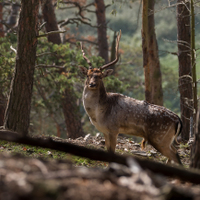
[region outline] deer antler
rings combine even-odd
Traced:
[[[118,50],[119,48],[119,43],[121,36],[121,29],[117,36],[116,41],[116,50],[115,54],[116,52],[116,56],[115,60],[114,60],[111,62],[107,64],[102,66],[101,68],[100,66],[100,70],[103,70],[108,67],[112,65],[113,65],[118,62],[119,58]]]
[[[87,62],[89,65],[89,69],[92,69],[93,68],[92,65],[91,61],[85,56],[85,53],[82,47],[82,42],[80,43],[81,45],[81,49],[83,56],[83,57]]]

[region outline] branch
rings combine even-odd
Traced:
[[[178,53],[176,52],[171,52],[163,50],[159,50],[159,52],[167,53],[173,55],[178,56]]]
[[[9,27],[8,22],[7,24],[5,20],[0,20],[0,23],[4,25],[4,27],[5,25],[7,29],[10,29],[10,25]]]
[[[62,8],[58,6],[59,9],[65,9],[78,8],[79,12],[78,10],[77,16],[78,15],[83,19],[87,19],[88,21],[92,21],[88,18],[84,17],[84,16],[83,12],[86,11],[91,11],[87,8],[94,5],[94,3],[91,3],[85,6],[81,6],[78,2],[70,1],[66,1],[68,2],[64,1],[59,2],[63,4],[69,4],[67,5],[71,4],[75,6],[62,7]]]
[[[90,26],[91,27],[98,28],[98,26],[94,26],[91,24],[82,19],[77,17],[78,18],[68,18],[57,23],[60,24],[60,28],[61,28],[66,25],[69,24],[76,24],[78,27],[79,23],[82,23]]]
[[[15,132],[14,132],[7,130],[0,130],[0,140],[2,140],[19,143],[29,145],[35,146],[39,146],[43,148],[48,148],[61,151],[75,155],[95,160],[106,162],[113,162],[128,166],[129,166],[130,160],[134,161],[138,164],[145,170],[147,169],[155,173],[159,173],[169,177],[172,177],[177,178],[183,181],[188,181],[196,184],[200,184],[200,174],[199,170],[189,169],[189,170],[182,167],[177,167],[163,164],[144,159],[140,159],[135,157],[127,156],[122,156],[115,154],[109,153],[104,151],[92,149],[90,149],[72,144],[54,141],[50,138],[45,140],[43,139],[34,139],[30,137],[24,137],[20,136]]]
[[[7,0],[7,2],[3,2],[3,6],[9,6],[14,4],[15,5],[19,7],[21,7],[21,4],[19,3],[13,2],[13,0]]]
[[[37,54],[36,57],[41,57],[41,56],[53,54],[56,55],[56,53],[52,52],[45,52],[43,53]]]
[[[39,30],[39,31],[45,26],[47,22],[44,22],[40,25]]]
[[[62,66],[52,65],[39,64],[39,65],[34,66],[37,68],[54,68],[62,69],[66,68]]]
[[[16,49],[12,47],[12,46],[11,44],[10,49],[16,53],[17,55],[17,50]]]
[[[69,42],[72,43],[71,40],[75,40],[81,42],[86,42],[94,45],[98,45],[97,42],[94,42],[86,39],[82,39],[74,37],[70,37],[70,38],[65,39],[65,42]],[[74,44],[76,43],[75,41]]]
[[[36,38],[45,37],[51,34],[64,33],[66,32],[66,30],[64,31],[51,31],[41,35],[37,36],[38,37]]]

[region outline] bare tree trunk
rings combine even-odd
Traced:
[[[15,70],[11,85],[7,108],[6,111],[4,125],[6,129],[10,129],[19,133],[24,136],[28,134],[29,123],[30,119],[31,99],[32,95],[33,79],[35,65],[38,30],[37,21],[38,23],[39,0],[29,1],[25,0],[21,0],[21,9],[19,21],[18,37],[18,41],[16,61]]]
[[[191,40],[190,33],[190,12],[187,7],[190,7],[190,3],[185,0],[183,5],[179,3],[183,1],[181,0],[177,0],[177,20],[178,36],[177,34],[178,40],[178,49],[179,71],[179,81],[180,101],[181,115],[181,119],[183,123],[183,128],[181,134],[183,140],[187,141],[189,140],[190,126],[190,119],[193,115],[193,103],[192,98],[193,100],[193,94],[191,68],[191,62],[190,49],[191,45],[190,40]]]
[[[0,126],[3,126],[4,122],[4,116],[6,107],[6,103],[7,101],[4,95],[3,94],[3,93],[0,88]]]
[[[145,97],[148,102],[159,105],[163,105],[162,79],[161,75],[160,64],[158,54],[158,48],[157,44],[155,31],[154,16],[154,0],[143,0],[142,28],[142,37],[143,59],[143,63],[145,78]]]
[[[19,8],[19,6],[14,3],[12,4],[12,8],[10,16],[8,20],[8,24],[10,28],[15,26],[17,23],[17,19]]]
[[[108,55],[108,48],[107,35],[106,31],[107,31],[106,21],[105,8],[104,0],[95,0],[96,12],[97,21],[98,27],[98,40],[99,52],[99,56],[101,56],[105,61],[105,63],[107,63],[109,62]]]
[[[2,89],[0,87],[0,126],[3,126],[4,119],[5,107],[6,100],[4,96],[3,95]],[[0,5],[0,21],[3,21],[3,6],[1,2]],[[3,25],[4,24],[0,23],[0,37],[4,37],[4,34]]]
[[[113,39],[111,49],[110,61],[111,61],[115,60],[116,56],[116,48],[115,50],[116,44],[116,42],[117,34],[115,30],[113,37]],[[110,68],[114,69],[114,73],[113,74],[115,73],[115,65],[114,65]]]
[[[194,111],[195,111],[193,117],[194,115],[194,141],[191,150],[191,162],[190,167],[192,167],[200,169],[200,133],[198,130],[198,119],[195,117],[199,117],[198,106],[197,93],[197,89],[196,70],[196,60],[195,56],[196,52],[195,45],[195,20],[194,5],[194,1],[192,0],[191,1],[190,13],[191,17],[191,57],[192,71],[192,75],[193,93]]]
[[[47,32],[54,31],[58,30],[58,26],[55,14],[54,9],[52,2],[52,0],[45,0],[44,2],[43,0],[42,10],[44,21],[46,22],[45,27]],[[61,44],[61,38],[59,34],[59,33],[55,34],[52,34],[48,35],[48,41],[49,41],[55,44]]]
[[[76,104],[76,100],[77,100],[76,96],[74,95],[74,91],[72,90],[68,87],[66,87],[65,91],[62,95],[61,102],[65,119],[65,123],[67,128],[67,136],[70,138],[76,138],[84,135],[83,128],[82,130],[81,118],[79,110],[79,108]],[[56,18],[53,5],[51,0],[46,0],[43,5],[42,8],[43,15],[44,19],[47,23],[46,24],[46,30],[47,32],[51,31],[55,31],[58,30],[58,27]],[[59,33],[51,35],[49,35],[48,40],[49,41],[55,44],[61,44],[61,39]],[[58,123],[57,124],[57,130],[58,130],[57,134],[59,134]]]
[[[3,21],[3,5],[4,4],[0,3],[0,21]],[[4,37],[4,34],[3,25],[4,24],[0,23],[0,37]]]
[[[76,98],[74,94],[73,90],[70,89],[70,85],[69,87],[66,87],[62,101],[63,111],[64,111],[65,121],[67,128],[67,136],[70,138],[74,139],[78,137],[83,136],[85,135],[82,128],[81,122],[81,118],[78,106],[76,104]]]

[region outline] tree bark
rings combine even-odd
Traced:
[[[1,87],[0,90],[0,126],[3,126],[4,119],[5,107],[6,100],[3,94],[2,89]],[[0,21],[3,21],[3,5],[4,4],[0,3]],[[4,37],[4,34],[3,25],[4,24],[0,23],[0,37]]]
[[[0,3],[0,21],[3,21],[3,5],[4,4]],[[4,24],[0,23],[0,37],[4,37],[4,34],[3,25]]]
[[[47,32],[59,30],[58,27],[58,26],[55,14],[54,9],[52,2],[52,0],[45,0],[44,2],[43,0],[42,10],[44,21],[46,22],[45,27]],[[61,38],[59,33],[55,34],[52,34],[48,35],[48,41],[49,41],[55,44],[61,44]]]
[[[6,100],[5,96],[4,96],[2,91],[1,90],[0,88],[0,126],[3,126],[4,122],[4,117],[6,105],[7,100]]]
[[[73,89],[69,89],[71,88],[66,86],[65,91],[62,95],[61,102],[65,119],[65,123],[67,128],[67,135],[69,138],[73,138],[73,139],[84,135],[83,128],[82,130],[81,118],[79,110],[79,108],[76,104],[76,102],[77,98],[75,97]],[[43,5],[42,8],[43,15],[45,22],[47,22],[45,26],[47,32],[51,31],[55,31],[58,30],[58,27],[56,18],[53,5],[51,0],[46,0]],[[61,44],[61,41],[60,34],[59,33],[55,34],[49,35],[48,40],[49,41],[55,44]],[[59,132],[60,131],[56,132],[59,133]]]
[[[145,98],[148,102],[159,105],[163,105],[162,79],[161,75],[160,64],[158,54],[158,48],[157,44],[155,31],[154,16],[154,0],[143,0],[143,4],[142,23],[142,37],[143,59],[143,63],[145,79]]]
[[[17,54],[16,59],[15,70],[11,85],[8,103],[6,110],[4,125],[6,129],[10,129],[19,133],[25,136],[28,132],[30,117],[31,102],[34,73],[35,64],[36,56],[37,38],[38,34],[38,26],[37,28],[39,5],[39,0],[29,1],[25,0],[21,0],[21,10],[19,19],[18,38]]]
[[[194,101],[193,107],[194,111],[195,111],[193,115],[194,117],[194,140],[191,150],[191,162],[190,167],[192,167],[200,169],[200,133],[198,130],[199,111],[198,109],[197,90],[196,70],[196,60],[195,56],[196,52],[195,45],[195,19],[194,6],[194,2],[195,1],[191,0],[190,12],[191,18],[191,58],[192,72],[192,76],[193,94],[193,103]]]
[[[8,20],[8,24],[10,28],[14,27],[17,23],[17,18],[19,10],[19,6],[14,3],[12,4],[12,8],[10,16]]]
[[[105,61],[105,63],[107,63],[109,62],[108,55],[108,48],[107,35],[106,31],[107,31],[106,21],[105,8],[104,0],[95,0],[96,12],[97,21],[98,27],[98,40],[99,52],[99,56],[101,56]]]
[[[79,108],[76,104],[76,99],[77,99],[74,94],[73,90],[72,88],[71,90],[69,85],[68,88],[67,86],[63,95],[62,101],[62,105],[65,119],[65,121],[67,129],[67,136],[70,138],[74,139],[85,135],[82,128],[81,122],[81,118]]]
[[[191,45],[190,39],[191,41],[190,32],[190,12],[187,7],[190,7],[190,3],[185,0],[183,4],[179,4],[183,1],[181,0],[177,0],[177,27],[178,35],[177,33],[178,41],[178,49],[179,71],[179,85],[180,99],[181,119],[183,123],[183,128],[181,134],[183,140],[187,141],[189,140],[190,126],[190,119],[193,115],[193,94],[191,68],[190,43]]]

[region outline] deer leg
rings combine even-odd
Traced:
[[[146,141],[144,137],[141,143],[141,148],[143,151],[146,145]]]
[[[182,165],[180,158],[177,152],[178,151],[174,152],[171,148],[170,151],[166,153],[166,156],[170,158],[169,159],[167,163],[173,160],[175,162],[181,165]]]
[[[161,153],[169,159],[168,162],[172,160],[177,163],[180,164],[182,164],[179,156],[176,149],[173,144],[174,140],[175,133],[175,129],[172,125],[168,130],[167,132],[163,133],[162,132],[162,137],[159,138],[158,135],[155,134],[153,138],[149,138],[150,141],[149,141],[152,146],[158,150]],[[155,139],[156,138],[158,139]]]
[[[173,146],[172,141],[172,139],[170,139],[174,137],[165,137],[163,140],[156,141],[154,140],[152,141],[151,139],[150,144],[155,148],[161,153],[169,159],[167,162],[167,163],[172,160],[177,163],[180,164],[182,164],[179,156],[177,152],[177,149]]]
[[[108,151],[114,153],[115,151],[116,144],[117,140],[117,135],[119,134],[108,133],[110,134],[104,134],[106,147]]]
[[[180,156],[178,155],[177,150],[175,147],[172,143],[170,148],[171,148],[171,150],[176,154],[178,155],[178,157]],[[171,163],[172,161],[171,159],[168,159],[166,163],[168,164],[168,163]],[[178,158],[179,160],[180,161],[180,158]],[[180,162],[179,163],[180,163]]]
[[[108,150],[110,146],[110,143],[109,138],[107,134],[104,134],[105,141],[105,145],[107,149]]]
[[[175,162],[182,165],[180,158],[177,152],[177,151],[174,146],[171,145],[167,146],[166,145],[164,146],[161,145],[161,147],[157,149],[161,153],[168,158],[167,164],[168,163],[173,160]]]

